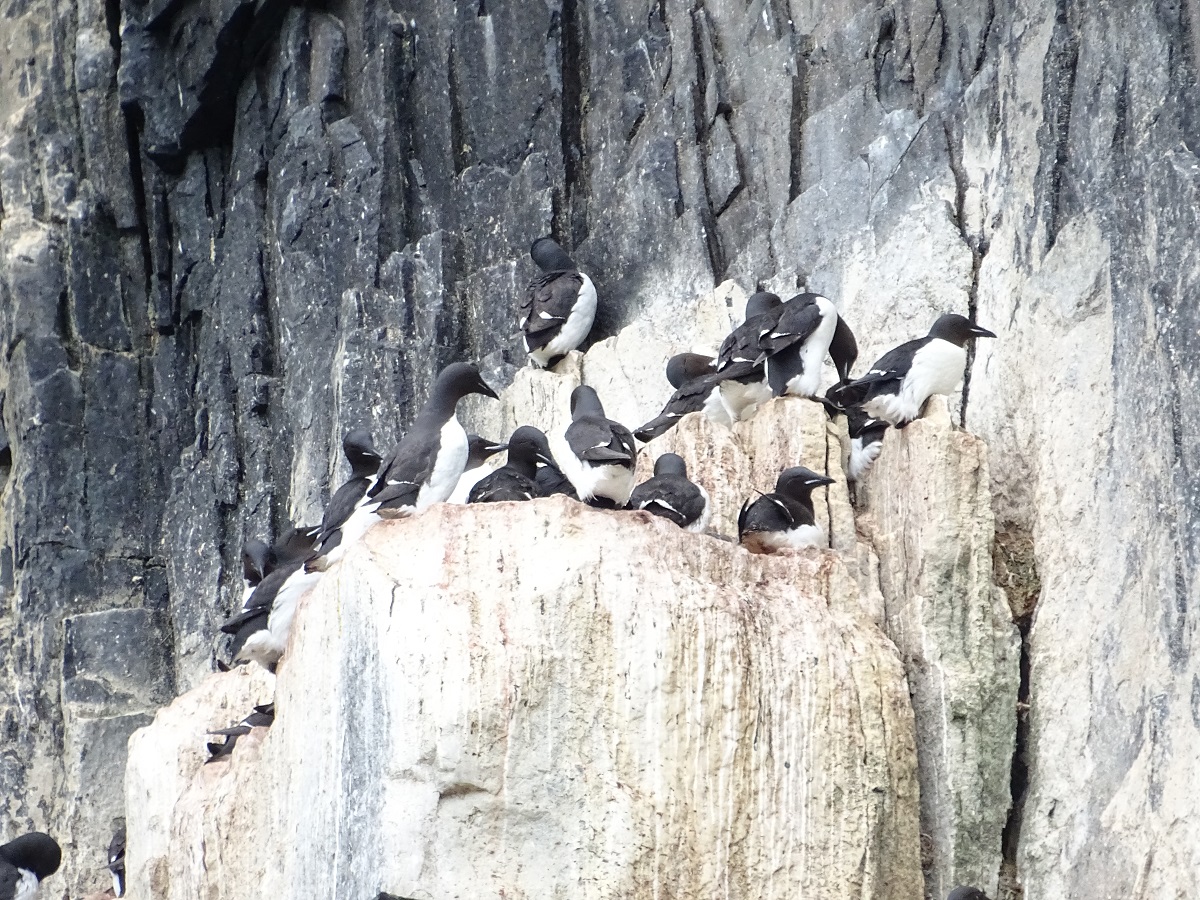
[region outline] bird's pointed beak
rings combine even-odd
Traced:
[[[835,483],[835,479],[827,476],[817,476],[816,478],[812,479],[808,482],[809,486],[814,487],[829,485]]]
[[[499,399],[497,393],[480,378],[477,392],[493,399]]]
[[[996,334],[978,325],[971,325],[971,334],[975,337],[980,337],[997,338]]]
[[[502,444],[489,444],[486,448],[489,454],[497,453],[508,449],[508,443],[504,443]]]

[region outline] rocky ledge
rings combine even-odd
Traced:
[[[230,759],[205,766],[201,729],[226,724],[264,698],[264,675],[217,673],[165,709],[131,741],[127,786],[130,838],[129,897],[142,898],[231,897],[250,885],[262,896],[427,897],[730,897],[915,898],[922,890],[914,719],[904,669],[894,646],[865,612],[858,576],[834,550],[761,558],[716,537],[689,534],[640,512],[603,513],[559,497],[522,504],[434,508],[421,517],[380,525],[304,600],[273,690],[279,715],[271,731],[239,744]]]

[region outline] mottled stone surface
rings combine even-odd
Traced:
[[[1028,767],[1003,856],[1033,896],[1190,892],[1198,825],[1173,809],[1196,758],[1200,517],[1196,208],[1200,119],[1195,100],[1200,24],[1197,4],[1158,0],[1089,4],[1061,0],[681,2],[330,2],[315,9],[275,0],[0,1],[0,420],[0,633],[8,650],[0,666],[0,789],[8,822],[69,831],[77,854],[47,890],[81,887],[102,862],[109,812],[68,823],[70,798],[90,791],[66,734],[74,713],[61,691],[65,617],[139,608],[164,617],[159,692],[192,687],[212,668],[214,625],[234,603],[240,542],[316,516],[339,466],[336,443],[347,426],[367,423],[389,445],[442,362],[471,355],[503,382],[521,361],[510,304],[532,271],[524,253],[532,237],[553,230],[593,274],[602,299],[596,342],[636,320],[665,335],[715,283],[823,290],[858,330],[865,365],[894,343],[924,333],[937,311],[973,311],[1002,338],[982,346],[953,414],[987,441],[999,554],[1017,578],[1030,704],[1019,768]]]
[[[640,513],[602,513],[562,497],[530,503],[435,507],[422,517],[378,526],[303,603],[276,684],[277,720],[262,742],[239,742],[231,760],[205,767],[187,739],[197,722],[217,718],[240,690],[243,706],[255,701],[255,679],[234,673],[214,677],[173,704],[133,740],[128,781],[131,835],[158,834],[130,844],[130,898],[230,897],[251,882],[273,897],[320,893],[338,896],[545,897],[714,896],[915,898],[921,884],[913,723],[904,676],[894,646],[856,609],[857,581],[839,556],[826,550],[766,559]],[[365,847],[391,847],[395,853],[363,853]]]

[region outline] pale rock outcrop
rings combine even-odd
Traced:
[[[260,699],[254,676],[216,675],[160,713],[130,747],[130,896],[136,900],[256,895],[368,897],[383,889],[403,897],[588,897],[918,898],[921,892],[913,722],[905,678],[894,647],[858,609],[858,579],[842,555],[826,550],[766,558],[640,513],[603,513],[560,497],[528,503],[434,508],[418,518],[379,525],[303,600],[276,685],[278,719],[264,740],[240,743],[229,761],[201,767],[199,724]]]
[[[1016,731],[1020,641],[1002,590],[993,585],[991,552],[995,529],[991,507],[987,447],[980,439],[952,427],[945,402],[934,397],[924,418],[886,435],[882,454],[862,485],[866,509],[857,522],[877,558],[880,588],[885,601],[886,631],[902,655],[913,702],[918,738],[923,830],[928,835],[931,863],[926,873],[928,894],[939,898],[957,883],[977,884],[993,896],[1001,866],[1001,839],[1011,800],[1009,779]]]

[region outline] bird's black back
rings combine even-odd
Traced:
[[[699,519],[704,511],[706,500],[700,488],[684,476],[672,474],[654,476],[633,490],[628,505],[630,509],[640,509],[668,519],[680,527],[686,527]]]
[[[577,300],[583,284],[583,276],[577,271],[555,271],[541,274],[530,282],[524,299],[519,308],[522,319],[522,329],[529,350],[538,350],[553,340],[567,320]]]
[[[614,464],[633,469],[637,454],[636,443],[629,429],[617,422],[598,416],[580,416],[569,426],[565,434],[566,441],[571,450],[580,460],[597,465]]]

